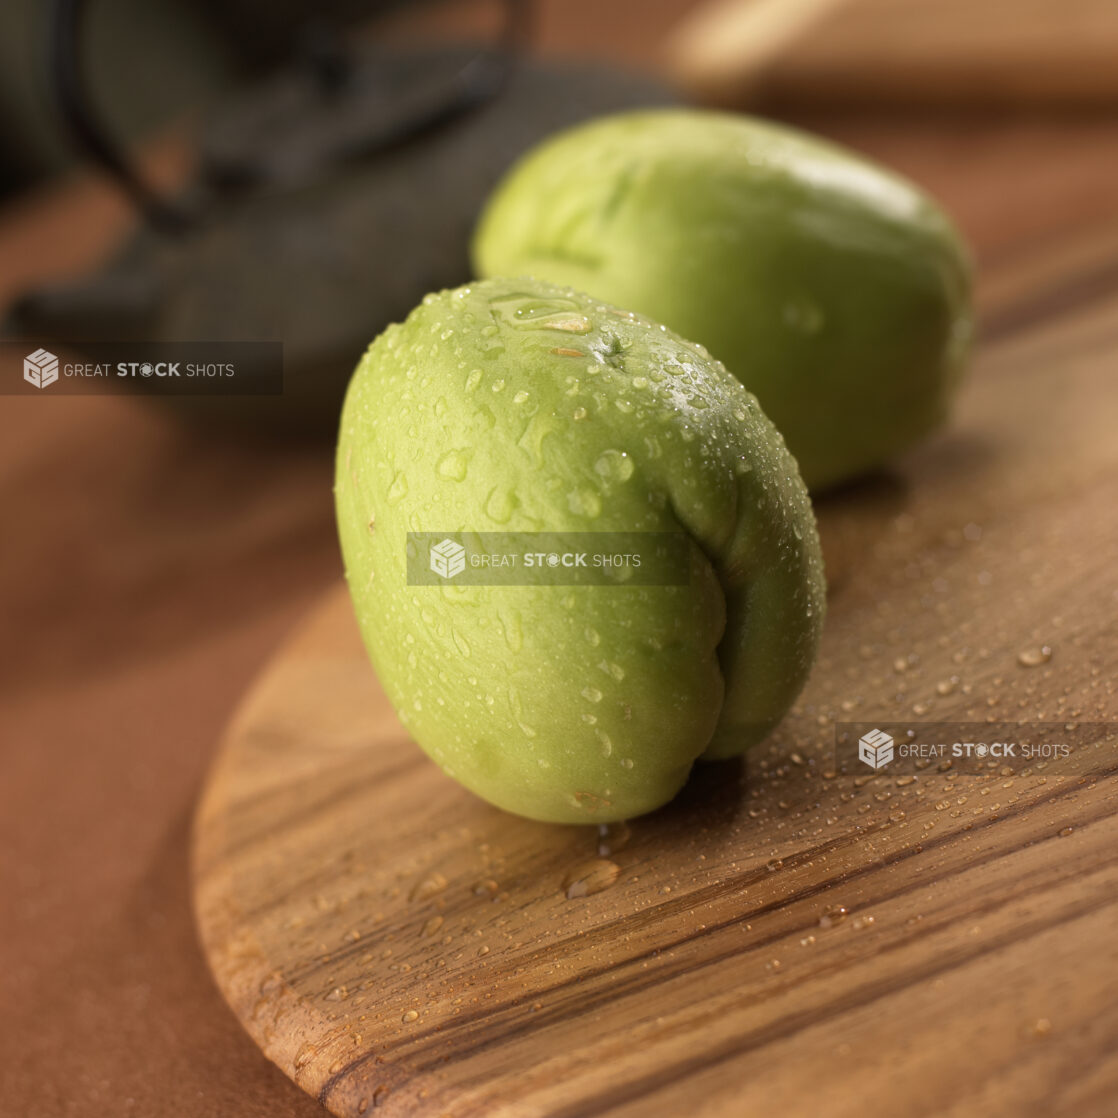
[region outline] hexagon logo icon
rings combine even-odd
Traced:
[[[875,770],[883,767],[894,759],[894,739],[888,734],[878,729],[873,729],[859,739],[859,759]]]
[[[450,580],[466,568],[466,548],[447,537],[430,548],[430,569],[441,577]]]
[[[24,380],[43,390],[58,379],[58,358],[47,350],[41,348],[24,358]]]

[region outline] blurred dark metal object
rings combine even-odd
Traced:
[[[496,47],[371,48],[351,53],[337,35],[318,35],[310,56],[223,106],[200,141],[200,173],[175,199],[156,199],[133,175],[127,186],[150,219],[101,274],[73,285],[27,293],[13,308],[4,329],[43,344],[143,340],[279,340],[285,344],[285,392],[282,398],[176,400],[214,419],[243,418],[255,426],[291,431],[332,432],[346,381],[365,347],[389,322],[402,319],[426,292],[469,280],[468,242],[478,211],[497,180],[517,156],[548,133],[598,114],[675,100],[657,82],[596,67],[554,67],[513,59],[526,31],[522,3],[510,3],[504,34]],[[115,173],[128,166],[101,145],[99,162]]]
[[[186,224],[186,216],[172,203],[158,197],[137,172],[113,141],[99,120],[87,91],[86,74],[81,47],[88,5],[86,0],[53,0],[50,24],[50,67],[60,111],[75,148],[113,178],[153,226],[168,232],[177,231]]]
[[[301,49],[309,26],[334,30],[377,19],[420,6],[429,0],[193,0],[204,13],[209,23],[219,29],[221,35],[235,45],[242,60],[256,67],[275,66],[289,59]]]
[[[208,134],[202,170],[203,183],[217,188],[297,178],[335,161],[365,155],[415,136],[480,106],[499,92],[528,38],[528,0],[500,0],[504,19],[495,44],[463,58],[447,73],[433,74],[429,63],[409,66],[406,73],[392,67],[392,57],[357,59],[336,30],[315,21],[303,33],[300,64],[280,74],[246,97]],[[177,203],[158,196],[133,166],[100,119],[89,90],[81,47],[89,0],[52,0],[50,63],[61,116],[75,148],[113,179],[154,227],[168,233],[179,232],[200,218]],[[379,0],[382,11],[400,5]]]
[[[506,0],[507,20],[497,48],[465,55],[427,53],[411,55],[374,49],[361,59],[349,54],[339,40],[318,39],[308,65],[287,70],[243,98],[236,110],[211,126],[203,144],[203,173],[212,183],[226,187],[268,182],[290,184],[308,179],[321,168],[370,155],[452,121],[498,95],[509,77],[526,33],[526,9],[523,3]]]

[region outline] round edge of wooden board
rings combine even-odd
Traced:
[[[224,800],[229,774],[229,751],[252,722],[278,668],[321,639],[321,632],[343,615],[353,616],[348,591],[344,584],[327,591],[262,667],[234,714],[214,756],[192,820],[190,866],[194,920],[206,963],[224,1000],[265,1056],[303,1089],[309,1089],[298,1077],[303,1039],[324,1024],[321,1015],[286,983],[265,957],[259,944],[242,921],[232,875],[220,866],[218,855],[224,844]],[[259,1014],[267,1001],[267,1020]]]

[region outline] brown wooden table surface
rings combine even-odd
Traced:
[[[142,400],[0,396],[0,629],[4,661],[0,681],[0,865],[2,872],[0,999],[0,1110],[11,1115],[181,1115],[185,1116],[314,1115],[322,1111],[261,1056],[217,995],[197,947],[188,901],[187,840],[190,815],[208,760],[227,717],[259,666],[312,600],[340,573],[333,531],[329,450],[255,449],[185,431]],[[1054,240],[1118,217],[1118,150],[1113,119],[1016,117],[862,118],[805,119],[812,126],[889,162],[935,192],[956,215],[978,252],[985,298],[996,305],[1005,265]],[[125,209],[104,185],[83,178],[12,205],[0,217],[0,305],[31,280],[77,273],[97,260],[129,224]],[[632,58],[649,57],[678,3],[651,3],[639,28],[622,12],[598,20],[596,39]],[[562,19],[553,4],[544,23],[545,43],[561,49],[574,45],[571,26],[604,6],[567,3]],[[173,145],[155,161],[172,173],[179,157]]]

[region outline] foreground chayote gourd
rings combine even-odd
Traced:
[[[578,288],[649,316],[704,346],[753,392],[788,444],[810,489],[823,489],[883,463],[944,420],[971,335],[968,264],[962,244],[945,214],[913,186],[851,153],[790,129],[734,115],[690,110],[655,110],[607,117],[560,133],[521,159],[493,194],[474,238],[475,265],[481,275],[529,275]]]
[[[602,822],[640,815],[666,802],[681,788],[695,759],[735,756],[764,736],[792,704],[812,665],[825,607],[818,537],[807,493],[786,447],[751,395],[703,350],[650,321],[567,289],[529,281],[492,280],[427,297],[402,324],[389,327],[367,351],[351,382],[342,417],[336,476],[337,515],[348,582],[363,637],[385,690],[414,739],[451,775],[486,800],[527,817],[560,822]],[[682,532],[689,577],[685,585],[408,585],[407,532],[434,532]]]

